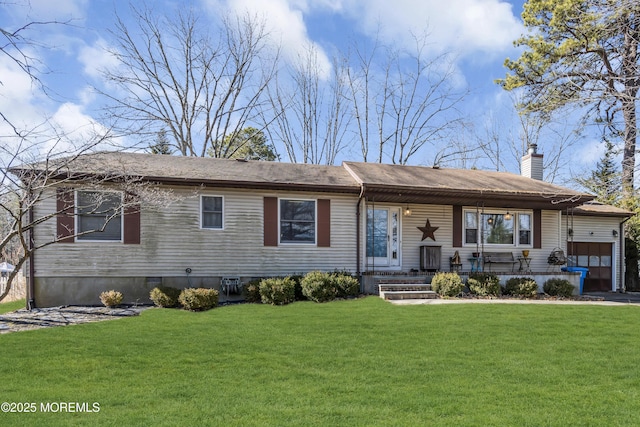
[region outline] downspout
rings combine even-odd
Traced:
[[[34,253],[35,239],[35,235],[34,237],[35,230],[33,226],[31,226],[29,232],[29,276],[27,294],[27,309],[31,310],[35,308],[35,300],[34,296],[35,282],[34,273],[35,275],[35,267],[34,263],[35,259]],[[34,220],[33,205],[29,207],[29,224],[33,224]]]
[[[361,229],[361,203],[363,199],[365,190],[365,185],[361,183],[361,189],[356,207],[356,275],[360,281],[361,293],[364,293],[364,283],[363,283],[360,265],[361,265],[360,257],[361,255],[360,251]]]
[[[625,229],[625,223],[632,217],[628,217],[622,221],[619,226],[619,234],[620,258],[619,263],[620,273],[619,275],[620,279],[620,283],[619,292],[626,293],[626,247],[626,240],[624,231]]]

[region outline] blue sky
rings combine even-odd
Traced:
[[[517,138],[517,121],[508,95],[494,83],[494,79],[504,77],[506,71],[502,65],[506,57],[516,58],[519,54],[511,42],[525,31],[520,18],[524,1],[482,0],[194,0],[212,20],[223,13],[240,13],[248,9],[265,17],[271,33],[281,41],[284,59],[293,58],[304,44],[313,43],[328,68],[331,53],[337,49],[344,49],[351,41],[370,42],[378,35],[385,43],[400,46],[410,43],[411,32],[428,31],[431,54],[448,52],[456,57],[456,83],[471,90],[463,105],[463,112],[475,125],[478,134],[483,134],[482,127],[497,129],[504,139]],[[112,41],[108,30],[114,28],[115,11],[127,18],[129,2],[116,0],[16,0],[11,2],[0,1],[0,28],[13,30],[30,21],[68,21],[67,25],[44,25],[31,28],[23,34],[39,44],[24,47],[34,59],[40,77],[51,90],[49,98],[35,90],[26,76],[4,57],[0,59],[0,111],[5,112],[14,124],[27,128],[41,122],[45,116],[54,120],[64,129],[81,139],[84,132],[102,125],[96,121],[104,101],[95,95],[91,87],[102,85],[99,68],[112,66],[114,62],[105,49]],[[580,154],[567,163],[564,176],[555,180],[563,181],[573,174],[591,169],[603,152],[595,138],[579,141]],[[518,173],[517,155],[506,153],[503,161],[505,170]],[[158,10],[166,9],[170,14],[181,1],[148,1]],[[471,166],[490,169],[493,158],[478,158]],[[554,141],[549,137],[543,141],[541,149],[545,154],[553,153]],[[427,153],[416,158],[414,164],[428,164],[429,159]]]

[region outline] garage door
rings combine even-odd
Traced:
[[[584,282],[584,292],[607,291],[612,290],[612,276],[613,272],[612,265],[613,260],[612,256],[613,244],[607,243],[572,242],[568,244],[569,264],[581,267],[585,267],[589,269],[588,275]]]

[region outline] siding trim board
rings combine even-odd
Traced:
[[[318,199],[317,202],[317,247],[331,247],[331,207],[329,199]]]
[[[75,207],[74,190],[70,188],[56,188],[56,209],[57,215],[56,237],[59,243],[74,243],[75,227]]]
[[[540,209],[533,210],[533,248],[538,249],[542,248],[542,215]]]
[[[132,205],[128,205],[124,208],[123,223],[123,244],[141,244],[140,204],[134,204]]]
[[[264,223],[264,246],[275,247],[273,246],[278,246],[278,197],[264,197],[263,201]]]
[[[463,240],[462,236],[463,232],[463,209],[461,205],[453,205],[453,247],[459,248],[463,247]]]

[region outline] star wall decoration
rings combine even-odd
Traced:
[[[440,227],[431,227],[430,222],[427,218],[426,225],[423,227],[416,227],[423,232],[423,235],[421,240],[425,240],[426,238],[430,238],[434,241],[436,241],[434,234],[434,232]]]

